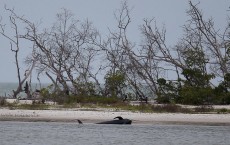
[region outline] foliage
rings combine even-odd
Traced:
[[[209,82],[213,75],[203,74],[198,70],[200,69],[192,69],[194,70],[188,69],[186,69],[181,73],[185,76],[186,80],[182,80],[183,84],[181,84],[181,80],[177,80],[179,81],[175,83],[173,83],[170,81],[167,82],[164,78],[158,79],[159,89],[160,90],[157,98],[157,102],[162,103],[170,103],[174,102],[175,103],[188,104],[199,105],[206,104],[210,104],[214,103],[215,98],[214,94],[213,96],[214,89],[209,86]]]
[[[44,88],[43,87],[40,91],[40,96],[43,98],[41,99],[50,100],[54,100],[55,97],[53,93],[52,94],[53,86],[54,85],[49,85],[48,87]],[[58,91],[56,90],[55,90],[56,92]]]
[[[182,75],[187,79],[184,81],[185,85],[187,85],[197,87],[204,87],[209,86],[210,82],[211,79],[215,77],[214,76],[213,74],[202,73],[204,72],[200,71],[200,69],[184,69],[182,73]]]
[[[96,88],[93,82],[82,82],[78,81],[80,82],[75,82],[74,84],[74,88],[76,88],[76,92],[77,90],[76,94],[82,96],[91,96],[96,95]]]
[[[4,97],[0,97],[0,106],[5,106],[6,104],[6,99]]]
[[[164,78],[161,78],[157,80],[159,86],[158,87],[159,90],[157,96],[156,101],[160,103],[172,103],[177,97],[178,99],[178,90],[179,84],[174,82],[170,81],[167,82]]]
[[[186,79],[184,82],[184,84],[181,88],[180,93],[179,91],[180,97],[181,98],[177,100],[179,103],[186,104],[200,105],[205,104],[210,104],[212,100],[213,96],[213,89],[209,86],[210,82],[209,82],[212,77],[212,75],[204,74],[198,69],[192,69],[194,70],[188,69],[187,69],[182,72]]]
[[[113,97],[118,97],[118,96],[122,97],[122,92],[126,86],[125,82],[126,80],[124,73],[118,70],[114,72],[111,71],[106,74],[105,79],[105,86],[106,94]]]
[[[215,99],[216,103],[214,104],[230,104],[230,73],[228,73],[224,76],[224,80],[216,87],[215,87],[214,91],[215,90],[214,92],[216,96]]]
[[[46,88],[42,88],[40,91],[41,100],[48,100],[56,102],[60,104],[63,104],[65,102],[67,94],[65,94],[67,93],[63,91],[58,89],[54,89],[54,87],[55,86],[51,85]]]
[[[188,104],[199,105],[208,104],[212,104],[213,94],[213,89],[209,87],[204,88],[196,87],[187,86],[183,87],[179,93],[180,95],[180,99],[178,99],[177,103]]]

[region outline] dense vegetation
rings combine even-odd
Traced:
[[[180,41],[172,47],[169,47],[166,42],[166,28],[161,29],[150,19],[145,19],[143,24],[140,27],[140,31],[142,40],[140,45],[134,45],[138,42],[132,42],[127,36],[129,24],[131,23],[130,9],[125,1],[121,6],[121,9],[115,14],[118,25],[117,30],[109,32],[108,37],[104,38],[88,20],[83,22],[77,20],[71,12],[65,9],[61,13],[57,14],[57,20],[51,28],[47,28],[41,31],[35,23],[31,22],[23,17],[18,16],[13,10],[5,8],[10,14],[11,27],[15,32],[15,36],[12,37],[4,32],[5,28],[2,22],[0,25],[1,29],[0,34],[11,41],[11,49],[15,56],[18,78],[18,89],[14,90],[12,96],[16,98],[20,92],[25,91],[29,99],[33,96],[30,86],[32,70],[36,70],[38,81],[41,75],[46,76],[53,84],[46,88],[41,88],[40,93],[44,100],[53,100],[60,103],[70,103],[85,102],[111,104],[128,100],[142,100],[147,101],[147,98],[155,97],[158,103],[171,103],[203,105],[208,104],[230,104],[230,35],[229,30],[230,26],[227,21],[226,29],[222,33],[214,23],[212,19],[205,19],[199,7],[189,1],[188,20],[183,27],[184,34]],[[31,53],[26,59],[26,63],[29,67],[22,77],[18,60],[20,52],[20,40],[31,42],[32,46]],[[171,74],[175,77],[166,77],[166,74]],[[213,83],[216,78],[222,81]],[[18,25],[26,27],[19,30]],[[102,75],[104,79],[102,84],[100,79]]]

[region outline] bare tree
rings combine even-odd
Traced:
[[[211,69],[215,74],[217,76],[224,78],[225,74],[229,73],[230,69],[230,61],[228,53],[227,53],[229,49],[229,43],[228,36],[229,24],[227,27],[223,35],[219,33],[222,32],[218,29],[216,30],[213,20],[214,19],[209,19],[205,20],[201,11],[198,7],[198,4],[194,5],[191,1],[189,2],[190,8],[187,12],[190,18],[188,22],[189,22],[185,27],[186,31],[193,37],[198,36],[200,42],[202,46],[205,50],[206,54],[209,58],[210,67]]]
[[[74,19],[73,14],[69,11],[63,8],[63,12],[57,14],[57,20],[54,24],[51,29],[46,29],[42,32],[39,33],[38,28],[31,22],[25,19],[19,19],[23,22],[27,24],[26,28],[27,32],[25,35],[21,35],[20,37],[33,42],[35,48],[34,50],[38,57],[39,58],[38,65],[36,65],[39,74],[45,73],[48,78],[52,81],[54,85],[56,90],[62,90],[62,92],[66,92],[68,94],[69,90],[76,94],[79,90],[78,85],[78,81],[87,82],[92,75],[92,64],[96,55],[98,51],[93,45],[93,43],[97,37],[98,33],[96,29],[92,27],[92,23],[87,20],[84,22]]]
[[[20,49],[20,34],[17,22],[18,17],[19,18],[23,18],[16,15],[13,9],[8,9],[5,5],[5,10],[9,12],[10,12],[9,20],[11,25],[11,28],[14,32],[14,36],[12,36],[8,35],[5,31],[5,26],[4,24],[0,24],[1,29],[0,34],[10,41],[10,47],[12,52],[15,53],[15,60],[17,72],[18,82],[18,86],[16,90],[13,90],[13,98],[17,98],[17,95],[24,90],[23,87],[23,86],[26,81],[30,76],[35,66],[36,62],[36,57],[31,61],[31,65],[27,68],[23,77],[21,74],[20,68],[21,68],[18,60]],[[27,97],[30,97],[30,92],[27,92]]]
[[[158,62],[154,60],[152,55],[153,51],[149,49],[145,46],[138,48],[128,39],[127,33],[128,27],[131,21],[130,10],[126,1],[121,4],[121,9],[115,13],[115,17],[117,21],[118,25],[118,30],[114,32],[110,31],[110,35],[107,41],[105,41],[103,45],[100,45],[103,51],[105,51],[107,55],[107,59],[110,63],[109,64],[110,70],[115,73],[117,69],[118,70],[122,71],[126,76],[128,82],[132,87],[135,93],[140,95],[137,97],[146,97],[146,96],[143,90],[146,86],[150,89],[152,93],[157,93],[157,86],[156,81],[158,76],[160,72],[160,67],[158,66]],[[142,30],[144,31],[144,26]]]

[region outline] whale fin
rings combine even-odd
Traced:
[[[124,119],[120,116],[118,116],[113,119],[119,118],[117,119],[122,120]]]
[[[77,119],[77,120],[79,124],[83,124],[83,122],[81,120]]]

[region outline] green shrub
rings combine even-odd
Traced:
[[[0,97],[0,106],[5,106],[6,104],[7,103],[5,98],[4,97]]]
[[[125,73],[121,71],[117,70],[114,73],[111,69],[109,72],[108,71],[104,78],[105,80],[105,89],[108,95],[111,96],[122,96],[122,90],[123,92],[126,87],[127,87],[126,82],[126,80]]]
[[[177,103],[193,105],[200,105],[209,104],[213,102],[213,97],[214,99],[213,93],[213,89],[209,87],[203,88],[198,87],[186,86],[187,87],[183,87],[180,92],[181,100],[180,99]]]
[[[220,114],[224,114],[229,113],[229,110],[225,108],[220,108],[222,109],[217,109],[217,113]]]

